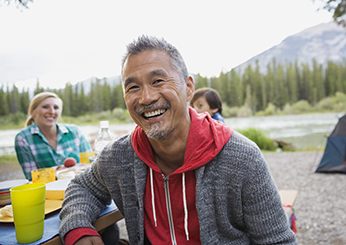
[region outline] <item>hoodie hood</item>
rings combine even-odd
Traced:
[[[168,176],[164,176],[161,172],[159,168],[155,163],[154,156],[150,143],[144,131],[138,125],[132,133],[131,142],[137,155],[149,168],[143,200],[144,204],[144,223],[146,234],[152,244],[165,244],[167,241],[167,237],[171,237],[171,244],[184,243],[188,240],[190,245],[200,244],[198,216],[195,202],[196,198],[196,178],[193,170],[204,165],[209,162],[218,154],[234,132],[227,125],[211,118],[208,113],[198,114],[194,109],[189,108],[191,123],[185,151],[184,161],[183,165]]]
[[[216,156],[227,142],[234,131],[225,124],[211,118],[208,113],[203,113],[199,114],[193,109],[189,107],[189,111],[191,119],[191,124],[184,156],[184,164],[174,172],[171,174],[182,173],[191,170],[193,170],[206,164]],[[142,161],[146,163],[149,167],[156,171],[160,172],[160,170],[155,163],[152,149],[148,139],[144,131],[137,125],[131,135],[131,139],[132,145],[136,153]]]

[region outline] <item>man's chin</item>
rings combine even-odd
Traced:
[[[158,123],[151,126],[150,130],[145,130],[145,132],[148,138],[155,140],[159,140],[160,141],[165,140],[171,137],[171,136],[173,132],[173,128],[171,127],[167,129],[162,129],[162,126],[161,128],[160,123]]]

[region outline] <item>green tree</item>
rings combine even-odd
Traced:
[[[325,4],[323,8],[327,10],[333,14],[333,18],[335,22],[344,26],[346,26],[346,0],[319,0],[325,3]],[[314,1],[316,0],[312,0]]]
[[[73,102],[73,95],[74,97],[72,86],[70,83],[66,83],[65,85],[64,94],[62,98],[60,99],[62,99],[64,103],[63,108],[63,115],[68,116],[72,116],[73,112],[72,108]]]
[[[27,92],[23,87],[22,93],[20,95],[20,111],[25,114],[27,113],[30,102],[29,93],[28,89]]]
[[[298,101],[298,86],[297,75],[294,70],[293,64],[291,63],[289,63],[286,74],[286,78],[288,87],[289,100],[290,104],[293,104]]]
[[[111,95],[111,88],[106,79],[107,78],[104,78],[102,88],[102,97],[99,98],[102,99],[102,111],[112,110]]]
[[[325,82],[326,86],[325,87],[326,95],[328,96],[332,96],[336,93],[337,89],[337,67],[335,63],[331,61],[329,61],[325,72]]]
[[[206,77],[202,77],[199,73],[195,76],[195,89],[201,88],[204,87],[209,87],[208,80]]]
[[[239,107],[244,104],[244,99],[243,84],[241,79],[238,73],[233,69],[232,69],[230,73],[230,78],[229,82],[230,84],[228,94],[226,101],[227,104],[232,107]]]
[[[308,64],[302,64],[302,86],[301,88],[302,92],[302,96],[301,100],[306,100],[311,104],[313,101],[313,92],[312,85],[313,83],[312,78],[312,74],[311,72]]]
[[[7,97],[7,95],[3,89],[4,87],[3,85],[0,90],[0,116],[5,116],[9,114],[9,107]]]
[[[86,100],[87,100],[85,95],[83,83],[81,83],[80,86],[80,93],[78,98],[79,102],[80,111],[80,115],[84,115],[87,111],[87,105]]]
[[[13,115],[14,114],[20,111],[20,97],[18,89],[14,84],[12,90],[10,93],[9,99],[10,103],[9,102],[10,107],[10,111]]]
[[[315,104],[319,101],[323,99],[325,96],[325,89],[323,75],[322,65],[319,65],[316,60],[317,59],[313,59],[313,69],[312,73],[313,79],[312,78],[313,82],[314,97],[313,104]]]
[[[43,87],[40,86],[39,79],[37,79],[36,82],[36,86],[34,90],[34,95],[36,95],[37,94],[45,91]]]
[[[112,111],[115,108],[121,108],[125,109],[126,108],[123,96],[123,91],[122,86],[123,85],[119,84],[114,87],[113,86],[112,93]]]

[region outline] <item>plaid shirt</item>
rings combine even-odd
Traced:
[[[25,177],[29,180],[31,180],[31,171],[40,168],[44,168],[62,165],[64,161],[67,157],[74,157],[78,163],[79,161],[79,152],[91,152],[92,148],[78,127],[74,125],[57,124],[58,129],[57,144],[57,148],[56,150],[49,144],[47,139],[41,132],[36,124],[33,124],[21,130],[15,137],[15,148],[18,160],[23,170]]]

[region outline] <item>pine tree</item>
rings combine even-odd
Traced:
[[[29,93],[28,89],[26,92],[24,88],[23,87],[22,93],[20,95],[20,112],[25,113],[23,114],[27,114],[27,113],[29,106],[30,102]]]
[[[243,83],[238,73],[233,69],[232,69],[230,73],[230,88],[228,94],[228,100],[227,104],[232,107],[239,107],[244,104],[244,95],[245,95],[243,87]]]
[[[195,76],[195,90],[199,88],[205,87],[209,87],[208,80],[206,77],[202,77],[199,73]]]
[[[20,98],[19,94],[18,89],[14,84],[11,92],[10,93],[10,97],[9,95],[10,100],[10,104],[9,102],[10,107],[10,111],[13,115],[14,114],[20,111]]]
[[[5,116],[9,114],[9,107],[7,99],[7,95],[3,89],[4,87],[3,85],[0,90],[0,116]]]
[[[294,72],[294,68],[292,63],[289,63],[286,74],[286,79],[288,87],[289,101],[290,104],[293,104],[297,102],[298,100],[298,83],[296,73]]]
[[[313,75],[312,73],[313,79],[313,87],[316,91],[316,94],[314,99],[313,104],[317,104],[316,103],[324,98],[325,98],[325,92],[324,81],[323,76],[322,65],[318,65],[316,59],[313,59]]]

